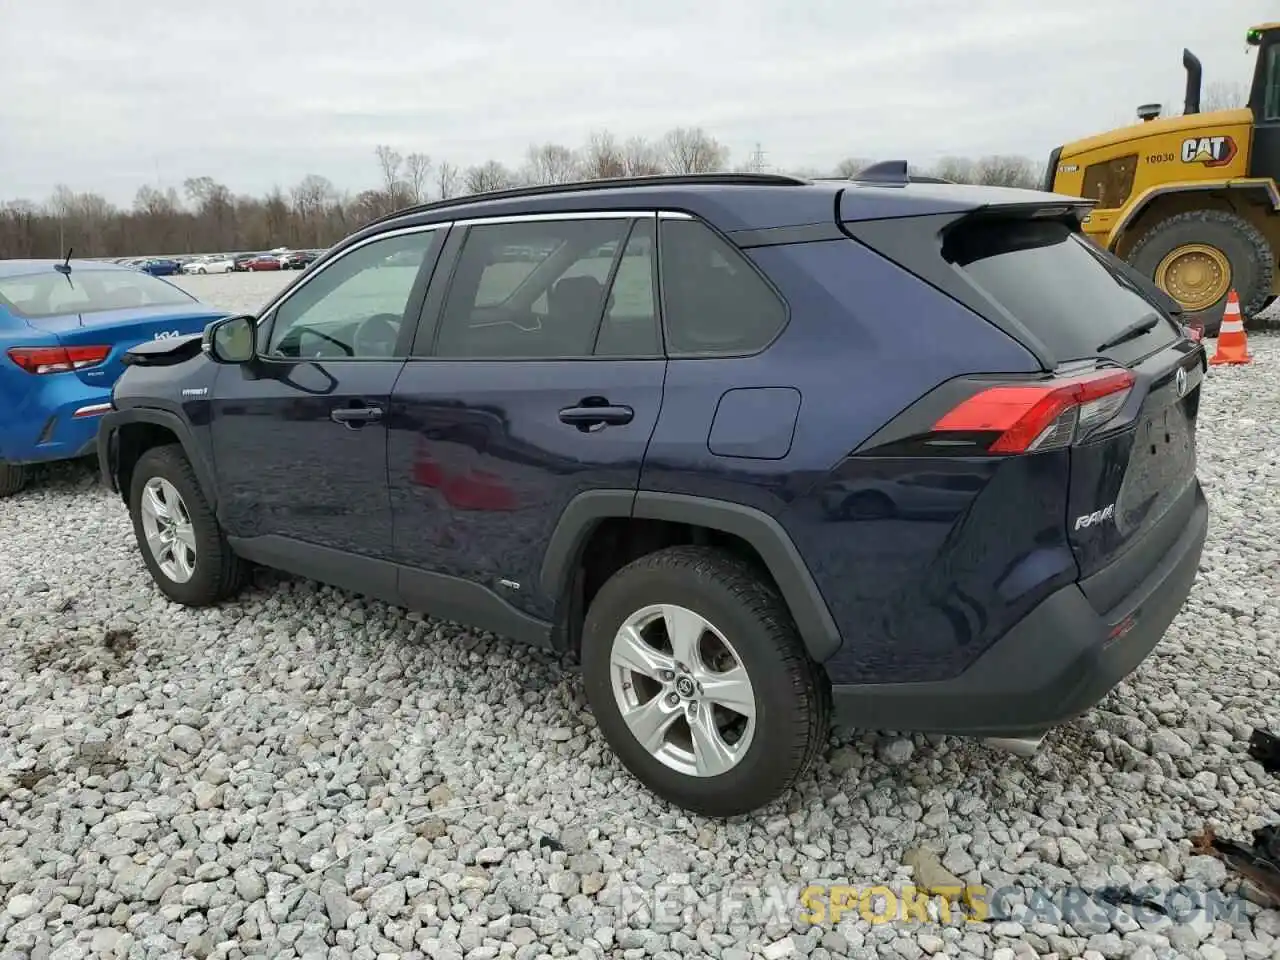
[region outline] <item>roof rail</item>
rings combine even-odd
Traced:
[[[755,173],[692,173],[673,175],[651,175],[578,181],[563,183],[529,185],[471,194],[409,206],[369,221],[365,226],[370,226],[409,215],[473,203],[548,195],[634,187],[657,186],[704,185],[807,186],[811,181],[783,174]]]

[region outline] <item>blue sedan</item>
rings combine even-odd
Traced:
[[[169,276],[181,273],[181,264],[175,260],[163,258],[152,258],[137,264],[136,269],[153,276]]]
[[[0,260],[0,497],[18,492],[27,480],[28,465],[89,455],[94,451],[98,416],[109,409],[111,388],[123,369],[123,353],[141,342],[196,333],[227,313],[199,301],[169,282],[127,267],[92,261]]]

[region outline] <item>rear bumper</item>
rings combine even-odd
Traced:
[[[1076,583],[1050,595],[961,674],[946,680],[916,683],[835,685],[832,690],[837,723],[844,726],[906,732],[927,732],[992,737],[1033,736],[1086,712],[1140,665],[1156,646],[1184,603],[1195,579],[1208,527],[1208,505],[1197,481],[1194,508],[1182,534],[1139,586],[1104,615],[1099,615]],[[1128,627],[1112,639],[1113,633],[1128,623]]]
[[[69,374],[59,374],[48,379],[58,381],[40,385],[42,390],[12,414],[0,432],[0,459],[17,464],[42,463],[84,457],[94,453],[99,420],[110,408],[110,389],[88,385]]]

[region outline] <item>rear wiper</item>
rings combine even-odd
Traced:
[[[1125,327],[1122,331],[1095,348],[1097,352],[1103,352],[1136,338],[1150,331],[1161,322],[1161,317],[1157,314],[1151,314]]]

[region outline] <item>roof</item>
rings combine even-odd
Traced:
[[[492,217],[619,210],[670,210],[694,214],[730,234],[833,223],[838,215],[845,220],[922,215],[1017,203],[1043,203],[1052,195],[1009,188],[959,185],[931,178],[911,178],[906,184],[882,179],[868,182],[840,179],[806,180],[770,174],[711,174],[594,181],[520,188],[439,201],[402,210],[372,222],[343,243],[352,242],[385,229]]]
[[[64,259],[17,259],[13,260],[0,260],[0,278],[4,278],[37,274],[47,271],[53,271],[55,267],[64,263]],[[119,264],[95,260],[72,259],[70,263],[73,274],[76,270],[93,271],[109,270],[133,272],[129,268]]]
[[[551,212],[583,212],[635,209],[666,209],[689,212],[707,218],[726,231],[830,221],[836,195],[845,182],[817,182],[770,174],[696,174],[692,175],[625,178],[518,188],[433,202],[395,212],[368,225],[370,229],[389,224],[402,226],[485,217],[530,215]]]

